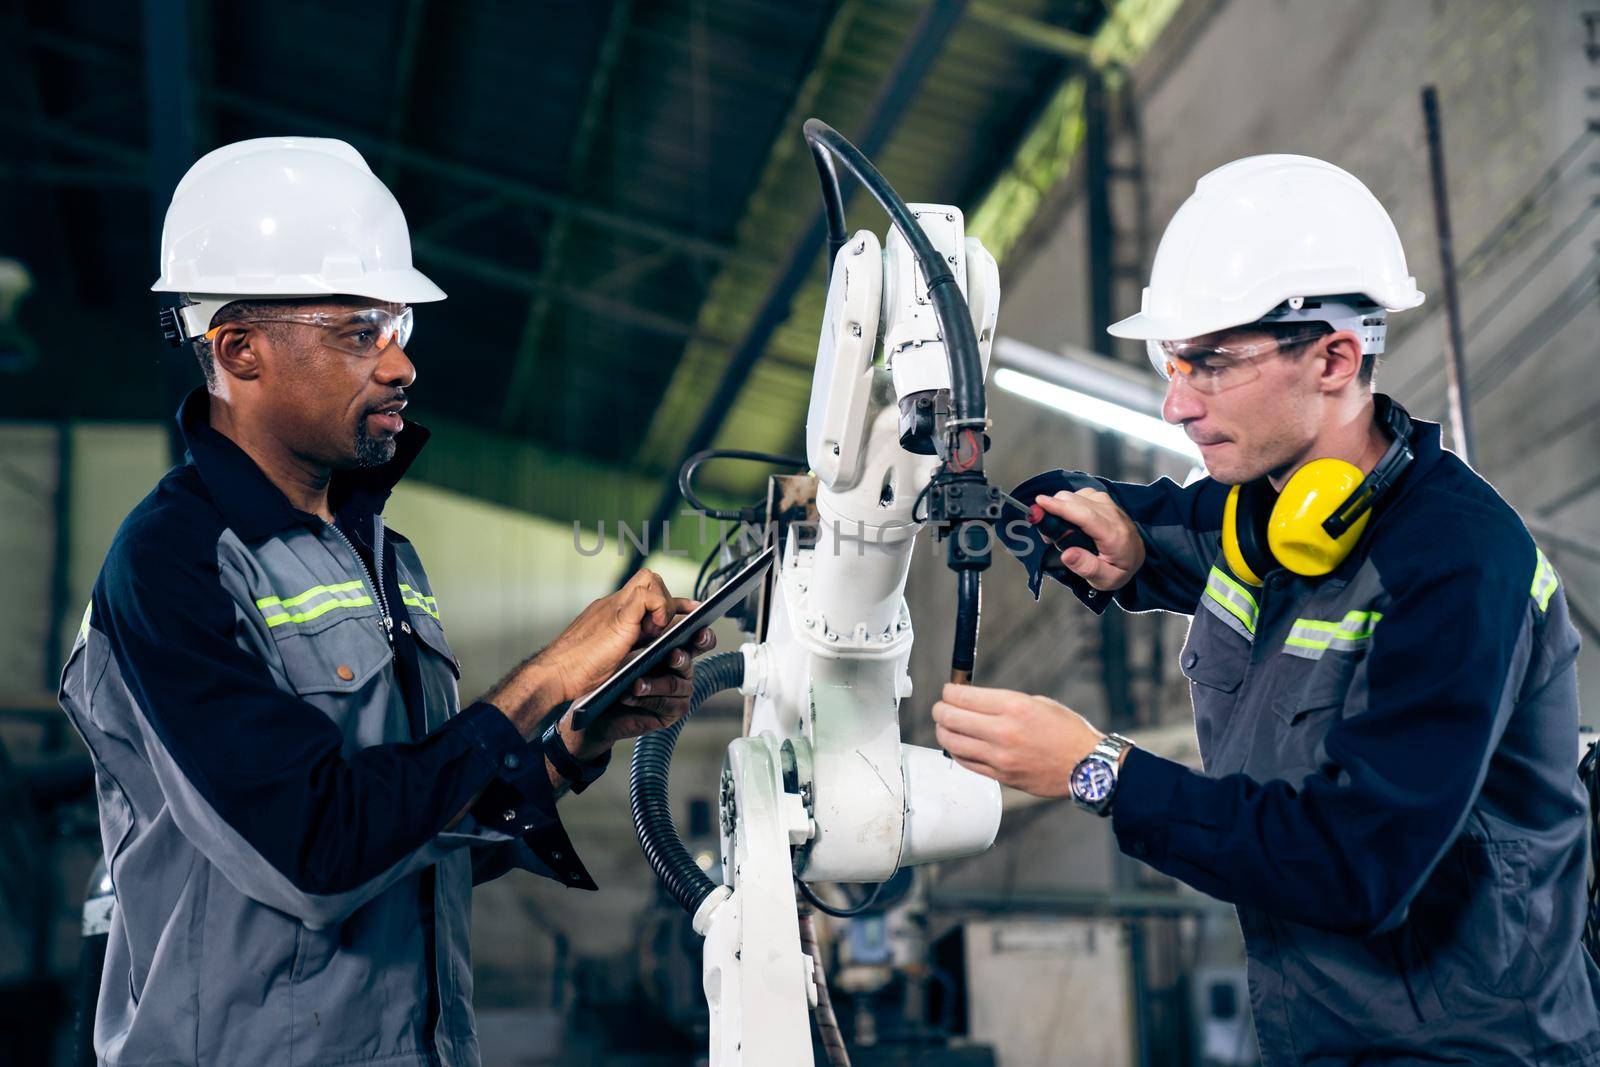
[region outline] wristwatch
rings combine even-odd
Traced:
[[[603,774],[609,764],[611,756],[610,750],[590,761],[580,762],[569,751],[559,731],[561,716],[554,716],[540,737],[544,754],[549,760],[555,772],[568,782],[573,793],[580,793]]]
[[[1109,814],[1118,783],[1119,762],[1123,751],[1133,744],[1127,738],[1113,733],[1104,737],[1086,757],[1077,763],[1070,774],[1069,785],[1073,800],[1080,808],[1103,817]]]

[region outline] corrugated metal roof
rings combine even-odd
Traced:
[[[473,426],[487,448],[532,448],[550,471],[567,455],[592,477],[593,465],[663,481],[727,361],[819,201],[799,125],[812,114],[853,135],[924,8],[915,2],[695,0],[542,3],[413,1],[360,5],[286,1],[190,5],[189,85],[194,95],[193,156],[236,138],[293,132],[346,137],[397,192],[412,227],[417,261],[451,296],[420,311],[412,353],[421,370],[417,413]],[[6,412],[165,417],[170,396],[161,385],[146,289],[156,264],[154,219],[171,191],[140,184],[152,165],[139,7],[27,0],[5,38],[15,74],[3,126],[18,162],[0,175],[8,199],[36,207],[0,220],[1,251],[22,257],[41,283],[28,314],[53,324],[71,315],[91,351],[135,352],[83,374],[43,365],[7,383]],[[1091,33],[1106,17],[1097,0],[1006,0],[961,21],[876,162],[905,197],[971,206],[1007,164],[1030,123],[1063,82],[1070,60],[996,24],[1010,17],[1053,32]],[[820,308],[821,259],[725,421],[721,442],[742,447],[792,449],[800,439]],[[882,230],[883,215],[858,196],[850,223]]]

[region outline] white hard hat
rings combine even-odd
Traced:
[[[1234,161],[1205,175],[1169,223],[1156,252],[1150,284],[1144,289],[1141,312],[1108,327],[1113,336],[1151,340],[1182,340],[1261,320],[1286,301],[1338,295],[1360,296],[1391,312],[1417,307],[1425,300],[1407,269],[1398,233],[1384,208],[1360,180],[1331,163],[1299,155],[1259,155]]]
[[[446,294],[412,265],[408,227],[398,202],[351,145],[331,138],[273,137],[247,140],[220,147],[199,159],[179,182],[166,215],[161,240],[161,274],[151,291],[185,294],[197,315],[185,323],[191,336],[203,332],[211,313],[235,299],[354,295],[388,303],[418,303],[444,299]]]

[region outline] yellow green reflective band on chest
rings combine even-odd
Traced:
[[[1381,613],[1366,611],[1350,611],[1339,622],[1300,618],[1296,619],[1285,642],[1283,652],[1312,659],[1320,658],[1325,651],[1354,651],[1362,649],[1369,643],[1376,625],[1382,617]]]
[[[1536,571],[1531,585],[1530,594],[1536,602],[1541,612],[1548,610],[1548,604],[1559,584],[1559,579],[1553,567],[1541,549],[1536,548],[1537,560]]]
[[[1256,600],[1246,588],[1214,565],[1208,576],[1205,591],[1205,599],[1225,611],[1226,615],[1217,612],[1224,621],[1236,620],[1239,625],[1235,627],[1248,639],[1253,639],[1259,612]]]
[[[364,583],[360,580],[330,585],[319,585],[287,598],[272,596],[261,598],[255,602],[269,628],[287,624],[305,623],[335,610],[372,606],[373,599],[366,594]]]
[[[402,603],[409,607],[420,608],[437,622],[441,619],[437,609],[436,598],[425,595],[406,584],[402,583],[399,587],[402,594]]]

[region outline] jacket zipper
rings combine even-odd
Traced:
[[[394,645],[393,623],[382,584],[382,556],[384,540],[384,527],[381,516],[374,516],[375,547],[374,556],[376,574],[369,568],[347,536],[333,523],[325,523],[347,547],[361,568],[364,577],[372,587],[382,615],[380,626],[392,650]]]

